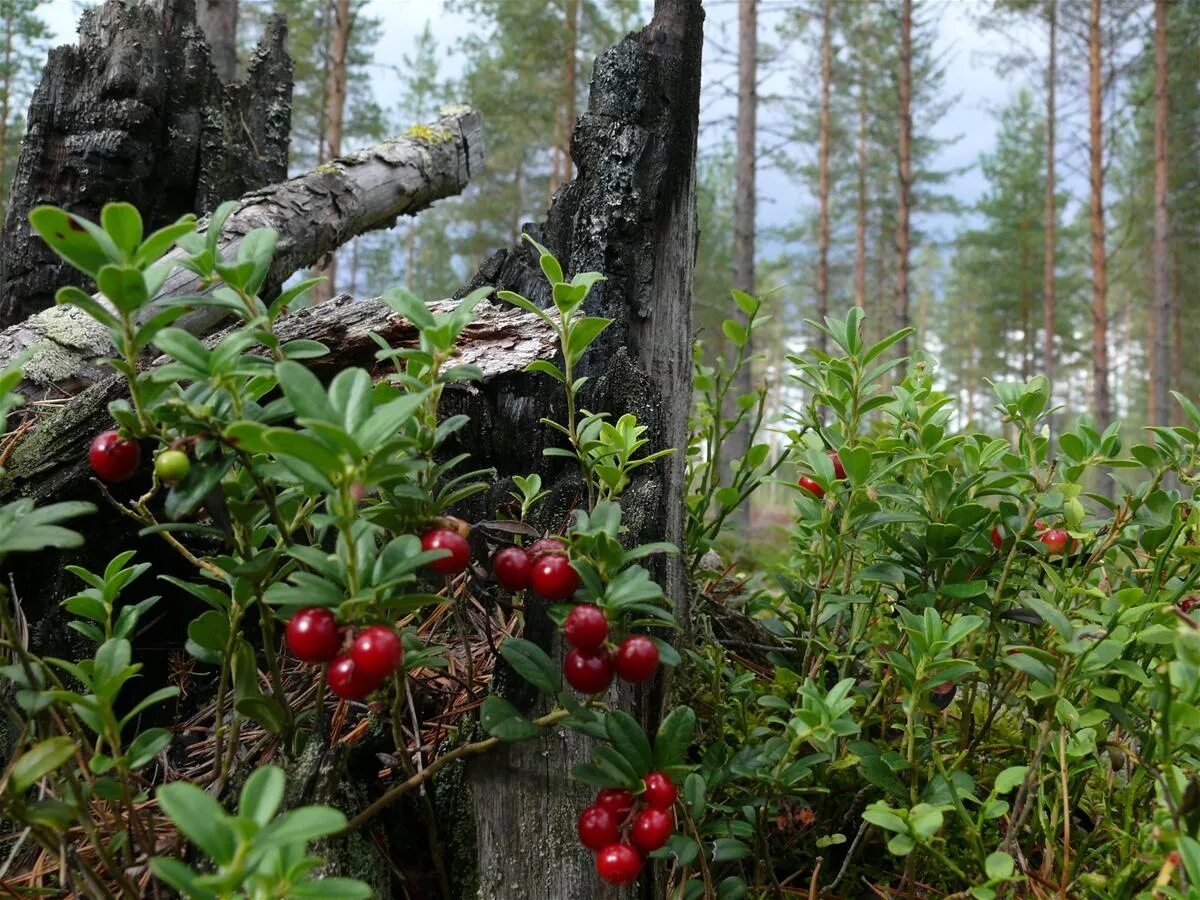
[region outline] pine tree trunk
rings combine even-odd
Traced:
[[[211,50],[211,59],[218,76],[223,83],[236,81],[237,70],[238,0],[195,0],[197,23],[203,32]]]
[[[902,5],[898,85],[899,101],[899,120],[896,253],[897,268],[894,307],[894,328],[898,330],[909,325],[909,291],[910,215],[912,176],[911,146],[912,132],[911,98],[912,92],[912,22],[913,0],[904,0]],[[897,344],[898,354],[904,356],[909,353],[908,340],[904,339]]]
[[[1154,159],[1155,183],[1154,187],[1153,290],[1153,306],[1154,340],[1152,345],[1151,380],[1153,389],[1150,420],[1152,424],[1166,426],[1170,420],[1169,394],[1171,363],[1170,329],[1171,321],[1171,300],[1169,263],[1168,174],[1167,147],[1168,143],[1167,40],[1167,0],[1155,0],[1155,90]]]
[[[1056,141],[1057,33],[1057,0],[1048,0],[1047,7],[1049,38],[1047,77],[1046,132],[1046,191],[1045,195],[1043,315],[1043,374],[1053,382],[1056,361],[1055,350],[1056,226],[1057,221],[1056,198]]]
[[[821,96],[819,151],[819,221],[816,318],[823,323],[828,312],[828,262],[830,238],[829,184],[830,128],[830,95],[832,68],[831,0],[822,0]],[[826,349],[826,335],[819,331],[816,336],[817,348],[823,353]]]
[[[736,135],[735,190],[733,216],[733,287],[749,294],[755,293],[757,86],[757,0],[739,0],[738,94]],[[726,461],[743,458],[749,448],[749,429],[746,421],[731,433],[724,449]],[[754,388],[752,367],[747,365],[741,371],[734,385],[726,415],[736,415],[735,397],[751,393]],[[750,502],[741,505],[732,516],[734,528],[745,534],[750,524]],[[736,351],[730,347],[731,357]]]
[[[322,162],[336,158],[342,154],[348,73],[347,68],[347,55],[352,25],[351,0],[334,0],[331,33],[331,48],[327,80]],[[326,279],[314,287],[311,293],[313,303],[327,302],[336,291],[338,257],[336,251],[313,273]]]
[[[859,58],[858,89],[857,179],[857,196],[854,281],[855,305],[866,312],[866,238],[868,226],[867,168],[868,162],[867,128],[868,124],[867,90],[865,54],[860,48]]]
[[[8,132],[11,109],[11,98],[15,80],[15,74],[12,63],[13,52],[14,26],[12,11],[10,8],[3,24],[5,31],[3,60],[0,66],[0,90],[2,94],[0,98],[0,222],[2,222],[7,206],[8,195],[7,186]],[[0,261],[0,273],[2,273],[2,261]]]
[[[282,19],[272,20],[252,61],[245,82],[223,86],[209,62],[209,49],[194,22],[194,0],[159,0],[155,3],[131,4],[110,0],[81,18],[78,45],[53,49],[30,105],[26,135],[14,175],[0,252],[0,325],[9,325],[53,304],[55,290],[76,278],[74,272],[33,235],[27,221],[28,212],[39,203],[53,202],[94,220],[105,202],[124,199],[139,208],[148,228],[160,227],[191,211],[202,215],[226,200],[286,177],[293,68],[285,50],[286,32]]]
[[[1107,299],[1107,268],[1104,199],[1102,92],[1102,61],[1101,0],[1090,0],[1089,37],[1089,159],[1093,348],[1093,414],[1099,431],[1108,427],[1111,415],[1107,330],[1108,322]]]
[[[567,37],[565,53],[565,112],[564,117],[561,183],[565,183],[573,178],[573,166],[571,152],[571,140],[577,114],[576,104],[578,60],[577,51],[579,24],[580,0],[566,0],[566,15]]]

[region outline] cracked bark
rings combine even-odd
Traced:
[[[195,0],[161,0],[132,4],[111,0],[81,16],[78,44],[52,50],[29,108],[27,133],[15,171],[0,253],[0,325],[10,325],[52,305],[56,288],[77,281],[77,275],[34,237],[26,218],[31,208],[50,202],[94,220],[105,202],[123,199],[136,205],[151,230],[190,212],[203,215],[222,201],[286,177],[293,67],[286,51],[286,28],[281,18],[272,19],[252,59],[245,82],[223,85],[212,65],[209,47],[196,23]]]

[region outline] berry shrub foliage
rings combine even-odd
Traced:
[[[65,601],[74,628],[96,646],[92,657],[76,660],[38,658],[25,650],[6,605],[3,620],[9,709],[24,725],[19,748],[5,770],[0,812],[55,861],[59,887],[88,895],[147,896],[153,878],[188,897],[369,897],[369,885],[347,877],[318,877],[309,842],[368,824],[378,812],[452,761],[505,741],[531,740],[550,727],[575,729],[595,738],[595,756],[576,773],[601,791],[580,835],[604,881],[628,885],[677,833],[675,793],[695,726],[691,709],[672,711],[652,741],[634,718],[605,702],[614,678],[644,684],[680,657],[662,638],[676,625],[668,603],[642,562],[672,545],[625,546],[619,498],[633,470],[656,459],[632,415],[615,420],[579,408],[575,366],[610,320],[583,315],[582,306],[598,274],[565,279],[557,262],[539,245],[540,264],[553,286],[554,308],[543,311],[516,294],[503,297],[545,319],[561,338],[561,367],[544,361],[529,367],[558,381],[567,396],[568,422],[545,422],[564,437],[553,453],[578,463],[588,497],[563,534],[543,536],[522,521],[546,495],[538,475],[516,478],[519,520],[471,525],[449,514],[458,502],[485,488],[491,471],[464,471],[465,456],[447,457],[442,446],[467,420],[437,416],[444,385],[481,377],[476,368],[455,364],[455,343],[490,288],[471,294],[451,313],[435,314],[408,293],[392,292],[386,298],[420,333],[416,347],[394,348],[379,338],[378,360],[395,371],[376,383],[363,368],[344,368],[326,387],[301,362],[329,352],[314,340],[279,341],[273,325],[312,281],[297,284],[267,305],[259,295],[275,251],[276,233],[262,228],[244,236],[233,259],[222,258],[216,238],[233,205],[218,209],[203,235],[190,216],[147,237],[134,207],[111,203],[97,224],[47,206],[30,214],[35,229],[58,254],[99,286],[99,299],[70,286],[57,295],[108,329],[129,394],[109,407],[114,424],[92,441],[87,461],[105,499],[150,538],[164,541],[192,566],[192,578],[161,576],[205,608],[187,627],[186,653],[217,672],[210,769],[189,785],[165,763],[173,731],[140,727],[144,714],[177,701],[178,686],[140,685],[133,649],[140,622],[158,598],[126,601],[150,567],[125,551],[99,573],[73,567],[81,592]],[[411,672],[447,667],[452,647],[429,640],[420,625],[434,619],[464,620],[459,607],[474,590],[540,596],[572,645],[560,665],[533,642],[508,637],[497,650],[516,673],[557,702],[534,722],[496,693],[477,710],[484,740],[443,744],[432,764],[414,766],[406,726],[421,736],[409,689]],[[336,703],[335,721],[370,711],[390,721],[401,776],[353,820],[327,805],[284,809],[287,763],[310,741],[328,741],[327,710]],[[89,504],[64,503],[40,509],[22,500],[0,509],[0,554],[82,543],[62,522],[94,511]],[[274,739],[278,763],[239,771],[239,731],[252,726]],[[183,315],[210,307],[236,322],[217,341],[203,342],[176,325]],[[163,301],[153,299],[176,265],[196,275],[205,292]],[[148,490],[119,501],[106,486],[141,478]],[[7,413],[20,372],[14,368],[0,382]],[[201,511],[218,497],[223,516]]]
[[[8,711],[21,730],[0,789],[0,812],[24,845],[41,848],[55,887],[86,895],[147,896],[154,879],[188,897],[363,897],[371,888],[348,877],[324,877],[312,843],[363,825],[453,761],[565,727],[593,738],[591,758],[573,773],[598,792],[578,817],[577,838],[604,881],[623,886],[657,873],[674,899],[878,895],[1194,897],[1200,889],[1200,632],[1196,619],[1200,517],[1193,495],[1200,455],[1200,409],[1178,396],[1184,426],[1150,428],[1148,442],[1124,449],[1117,425],[1100,434],[1086,419],[1050,437],[1047,381],[994,385],[1005,436],[950,431],[954,402],[936,390],[928,360],[896,360],[889,351],[904,333],[867,345],[859,312],[820,324],[834,352],[790,359],[804,403],[778,428],[780,453],[763,440],[765,391],[737,399],[731,392],[762,311],[759,300],[734,292],[745,319],[723,329],[737,352],[709,368],[697,352],[697,395],[688,450],[685,562],[697,589],[693,640],[681,654],[664,639],[677,623],[645,563],[669,545],[628,546],[619,502],[634,470],[652,461],[641,424],[582,410],[577,363],[609,322],[581,311],[596,274],[566,278],[551,254],[535,244],[555,305],[544,311],[514,293],[499,298],[544,318],[560,339],[560,361],[531,364],[565,393],[566,422],[544,422],[562,436],[550,453],[578,466],[586,498],[562,534],[544,535],[525,523],[546,494],[537,475],[515,478],[513,521],[466,524],[452,513],[490,477],[442,450],[464,419],[437,416],[444,385],[480,374],[455,362],[454,346],[485,290],[442,315],[401,291],[386,297],[420,332],[416,347],[378,349],[393,374],[375,383],[364,369],[344,369],[326,387],[301,362],[328,352],[314,341],[280,342],[273,324],[310,281],[266,303],[259,297],[276,243],[269,229],[248,233],[231,260],[217,252],[224,206],[202,236],[189,218],[146,237],[135,209],[114,203],[97,224],[45,207],[30,217],[45,241],[98,285],[103,301],[70,287],[58,295],[109,329],[128,391],[87,456],[107,502],[191,566],[191,578],[160,575],[205,608],[187,627],[187,653],[216,674],[207,769],[188,783],[167,761],[174,732],[141,723],[177,700],[178,687],[140,684],[132,647],[156,598],[142,595],[150,565],[125,551],[98,573],[72,567],[82,589],[63,604],[95,651],[83,660],[43,659],[28,653],[8,598],[0,606]],[[477,709],[484,738],[459,727],[425,760],[412,692],[418,673],[448,668],[462,634],[441,640],[429,621],[463,622],[462,604],[472,597],[502,598],[516,613],[535,594],[562,630],[562,660],[518,637],[495,642],[506,664],[551,702],[535,720],[494,692]],[[369,713],[392,729],[394,777],[355,815],[287,801],[288,767],[306,746],[329,740],[331,708],[336,729]],[[793,504],[784,547],[753,567],[715,566],[711,551],[729,549],[728,516],[766,484]],[[95,512],[89,503],[0,506],[0,555],[81,544],[71,521]],[[652,734],[607,700],[612,684],[652,682],[665,665],[681,667],[672,689],[680,700]],[[175,325],[181,316],[206,306],[233,318],[236,326],[207,344]],[[208,290],[201,295],[154,301],[172,265],[192,271]],[[253,726],[276,749],[249,771],[238,751],[240,734]],[[743,423],[755,437],[743,459],[722,460],[724,440]],[[17,368],[0,374],[0,417],[13,407]],[[120,501],[104,486],[129,481],[148,490]],[[9,852],[0,879],[28,849]],[[221,516],[200,510],[219,496]]]

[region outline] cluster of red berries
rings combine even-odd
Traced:
[[[359,700],[376,690],[403,662],[403,649],[400,637],[391,627],[380,625],[369,626],[358,631],[351,641],[348,652],[343,650],[351,630],[339,628],[332,612],[324,608],[305,608],[296,613],[288,623],[286,637],[290,652],[303,662],[316,664],[327,663],[326,680],[331,691],[342,699]]]
[[[799,486],[819,500],[824,497],[825,491],[816,481],[807,475],[802,475],[798,480]],[[844,468],[836,451],[830,450],[827,453],[833,463],[836,480],[843,480],[846,476]]]
[[[637,799],[629,790],[610,788],[599,791],[593,804],[582,811],[577,823],[577,832],[581,844],[596,853],[596,868],[601,879],[613,885],[628,885],[637,879],[643,865],[643,854],[649,854],[665,845],[676,829],[672,811],[678,792],[670,778],[661,772],[652,772],[643,779],[644,791]]]
[[[1060,528],[1051,528],[1042,520],[1036,520],[1035,525],[1038,540],[1046,547],[1048,555],[1064,555],[1069,544],[1073,550],[1079,542],[1071,539],[1067,530]],[[1002,549],[1004,537],[999,525],[993,525],[990,536],[993,546],[998,550]]]
[[[554,602],[565,600],[572,596],[580,585],[579,576],[571,566],[566,547],[562,540],[552,537],[537,540],[527,548],[511,546],[498,551],[493,558],[493,572],[498,583],[506,590],[513,593],[531,588],[544,599]]]
[[[659,652],[655,642],[645,635],[633,634],[628,636],[613,650],[608,647],[608,623],[605,614],[599,607],[589,604],[580,604],[571,611],[563,625],[563,636],[573,648],[564,656],[563,667],[564,677],[572,687],[584,694],[595,694],[605,692],[611,684],[615,675],[630,683],[644,683],[653,677],[659,663]]]

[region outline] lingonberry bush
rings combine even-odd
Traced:
[[[680,847],[681,859],[699,865],[704,879],[684,896],[754,889],[774,897],[797,878],[834,896],[859,896],[868,886],[994,896],[1192,897],[1200,887],[1200,685],[1200,632],[1190,610],[1200,571],[1200,515],[1193,494],[1200,457],[1200,410],[1179,395],[1188,425],[1150,429],[1151,442],[1124,449],[1118,425],[1101,434],[1085,419],[1050,440],[1048,382],[994,385],[1004,436],[951,432],[953,399],[937,391],[928,361],[905,363],[886,354],[903,333],[865,345],[858,310],[844,320],[810,324],[824,330],[835,353],[790,359],[806,402],[787,424],[796,512],[788,554],[775,565],[774,583],[741,599],[761,625],[757,659],[710,644],[689,652],[692,700],[701,710],[700,767],[684,781],[684,815],[700,842]],[[1111,476],[1115,500],[1095,487]]]
[[[577,819],[578,840],[605,882],[629,885],[657,858],[671,898],[808,895],[853,896],[906,889],[974,896],[1192,896],[1200,882],[1200,630],[1195,619],[1200,523],[1193,494],[1200,457],[1200,409],[1178,396],[1189,426],[1150,429],[1150,442],[1125,448],[1116,425],[1101,435],[1086,419],[1050,438],[1048,383],[995,384],[1004,436],[952,432],[953,399],[938,392],[929,362],[890,355],[903,333],[865,345],[860,312],[821,324],[835,352],[790,360],[804,403],[783,423],[784,452],[771,455],[763,394],[730,395],[762,311],[759,300],[734,293],[748,324],[727,323],[734,359],[697,370],[684,556],[701,595],[684,655],[669,641],[679,624],[651,571],[668,544],[630,545],[620,502],[636,470],[656,460],[637,419],[588,412],[578,363],[609,322],[582,311],[597,274],[566,276],[548,250],[533,243],[554,297],[548,310],[510,292],[499,298],[543,318],[560,338],[561,360],[530,365],[564,392],[566,422],[545,421],[562,439],[546,452],[578,466],[585,494],[562,534],[544,535],[527,521],[547,494],[537,474],[514,479],[512,520],[466,523],[453,514],[491,477],[445,449],[465,418],[438,416],[445,385],[480,375],[454,362],[455,345],[486,290],[441,314],[400,290],[385,299],[418,329],[415,346],[378,346],[385,379],[348,367],[325,385],[302,364],[328,351],[315,341],[280,341],[274,324],[308,283],[260,298],[276,241],[269,229],[249,233],[231,260],[216,251],[224,206],[201,235],[190,218],[146,237],[132,207],[110,204],[98,225],[49,207],[33,212],[33,226],[62,257],[99,285],[99,298],[68,287],[59,294],[109,330],[129,396],[110,405],[114,427],[96,436],[87,458],[110,507],[186,563],[188,577],[158,572],[127,550],[97,572],[73,566],[80,592],[63,602],[91,654],[69,661],[30,654],[8,604],[0,602],[10,713],[25,727],[0,787],[0,814],[54,862],[59,889],[136,898],[165,885],[189,897],[362,897],[370,887],[321,869],[322,841],[363,825],[456,760],[567,727],[591,738],[590,758],[573,775],[598,791]],[[160,726],[180,688],[142,683],[133,648],[158,597],[143,595],[151,575],[202,607],[186,628],[189,663],[214,672],[207,742],[181,766],[173,730]],[[295,799],[286,772],[309,749],[369,728],[371,715],[391,737],[386,786],[351,814]],[[493,651],[544,698],[535,718],[495,691],[478,703],[479,740],[462,727],[427,757],[413,690],[450,667],[474,689],[486,681]],[[711,562],[732,512],[764,483],[792,492],[795,512],[783,551],[756,569]],[[469,648],[463,605],[482,595],[537,595],[562,633],[562,660],[527,639],[489,637],[481,660]],[[88,503],[36,507],[24,499],[0,508],[0,556],[81,542],[64,524],[95,511]],[[612,685],[655,683],[666,666],[680,668],[671,685],[676,704],[652,730],[610,702]],[[159,302],[172,245],[204,291]],[[219,312],[235,324],[207,342],[176,325],[194,311]],[[744,423],[753,435],[743,459],[722,459],[723,441]],[[0,417],[11,409],[15,368],[0,375]],[[429,863],[445,886],[445,862],[431,841]],[[432,808],[413,804],[435,836]]]
[[[98,225],[49,206],[31,213],[32,225],[55,251],[99,286],[99,298],[65,287],[57,301],[77,306],[107,329],[118,354],[109,364],[126,378],[129,397],[109,405],[115,426],[93,440],[88,462],[112,510],[136,522],[142,536],[161,539],[192,568],[192,577],[158,576],[205,608],[187,626],[186,652],[216,672],[207,771],[188,774],[209,789],[181,782],[167,755],[174,735],[163,726],[138,730],[144,714],[179,697],[177,686],[154,687],[127,707],[141,666],[132,659],[139,622],[159,598],[124,603],[123,594],[151,568],[123,552],[101,573],[71,568],[86,587],[65,602],[74,628],[97,645],[93,659],[41,659],[24,649],[13,621],[3,618],[5,646],[18,660],[2,670],[28,723],[0,793],[3,813],[54,858],[71,841],[59,875],[62,888],[137,898],[148,893],[151,876],[191,897],[367,897],[370,887],[349,878],[315,876],[322,859],[307,854],[307,844],[361,825],[450,762],[502,742],[532,739],[551,726],[572,728],[596,738],[595,760],[577,773],[584,781],[629,795],[628,809],[610,811],[596,863],[600,877],[620,885],[634,880],[674,831],[673,786],[690,743],[694,718],[686,708],[668,716],[652,743],[636,720],[604,702],[614,678],[643,684],[680,657],[663,638],[676,624],[659,587],[641,563],[670,545],[625,546],[619,499],[633,472],[661,455],[644,453],[644,428],[630,415],[615,421],[580,408],[576,364],[609,322],[580,312],[597,274],[566,280],[551,254],[537,247],[555,299],[549,312],[516,295],[506,298],[549,321],[561,339],[563,368],[542,361],[529,367],[562,383],[568,421],[544,423],[562,433],[565,445],[546,451],[578,462],[589,497],[564,535],[542,536],[523,521],[545,494],[537,474],[517,479],[518,521],[467,524],[449,512],[485,485],[491,471],[461,471],[467,458],[442,452],[466,417],[438,417],[444,385],[480,377],[476,368],[454,364],[455,344],[487,290],[476,291],[443,315],[400,290],[385,299],[419,331],[417,346],[392,348],[380,338],[377,358],[395,371],[376,383],[364,369],[347,368],[325,386],[300,362],[328,352],[314,340],[279,341],[274,323],[311,282],[297,284],[267,304],[259,296],[274,252],[275,232],[261,228],[243,237],[234,259],[221,259],[216,240],[231,205],[220,207],[201,236],[190,217],[146,237],[134,208],[110,203]],[[477,714],[487,740],[457,743],[421,769],[420,731],[409,680],[444,668],[465,631],[459,605],[487,579],[490,556],[495,580],[507,591],[536,591],[557,623],[591,617],[560,667],[536,644],[511,637],[498,650],[514,671],[557,702],[533,722],[497,693],[486,697]],[[244,728],[266,736],[286,765],[308,744],[328,741],[327,693],[366,712],[365,700],[390,721],[400,779],[352,820],[328,806],[284,806],[284,770],[241,753]],[[0,510],[0,553],[79,544],[81,538],[56,523],[93,510],[85,503],[34,509],[23,501]],[[174,245],[183,251],[172,260],[198,277],[203,292],[162,302],[154,298],[173,265],[159,260]],[[207,309],[233,319],[235,326],[207,344],[175,325],[182,316]],[[121,501],[104,487],[139,477],[149,484],[145,492]],[[155,447],[152,471],[142,471],[142,447]],[[15,370],[0,382],[6,411]],[[417,748],[415,766],[405,727],[410,715]],[[166,357],[153,367],[143,364],[151,346]],[[462,626],[446,635],[431,627],[446,620]]]

